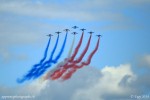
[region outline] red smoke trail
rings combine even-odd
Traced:
[[[81,62],[81,61],[86,53],[89,47],[92,35],[90,35],[90,37],[86,46],[80,57],[76,60],[71,63],[77,63]]]
[[[88,42],[84,50],[81,55],[77,60],[73,61],[70,62],[73,63],[69,65],[68,63],[67,63],[62,67],[67,69],[70,68],[72,66],[73,66],[77,63],[81,62],[81,61],[86,53],[89,47],[91,40],[92,35],[90,35]],[[77,49],[77,51],[78,51],[78,50]],[[77,53],[76,52],[76,54],[77,54]],[[73,60],[74,60],[74,59],[73,58]],[[69,62],[69,61],[68,60],[68,62]]]
[[[55,71],[52,77],[51,75],[51,80],[55,80],[61,77],[63,74],[64,73],[66,72],[66,69],[60,69],[62,70],[58,70],[57,69],[58,73],[56,72],[55,74]]]
[[[58,67],[60,68],[55,71],[50,75],[51,79],[53,79],[53,77],[57,75],[57,74],[61,77],[63,73],[61,73],[61,67],[64,67],[64,65],[66,70],[69,66],[68,65],[69,62],[72,62],[77,54],[78,51],[82,43],[84,33],[83,31],[79,42],[77,46],[78,47],[76,47],[74,52],[70,58],[67,58],[68,61],[62,66]],[[59,74],[60,73],[62,74]],[[54,77],[54,79],[55,79],[55,78]]]
[[[77,69],[76,68],[72,68],[71,70],[62,77],[62,80],[66,80],[71,78],[72,74],[76,72]],[[75,66],[77,66],[76,64]]]
[[[60,74],[58,75],[61,76],[62,76],[63,73],[61,74],[58,73],[60,72],[61,73],[61,69],[60,68],[65,66],[66,70],[69,66],[68,65],[69,62],[72,62],[77,54],[78,51],[82,43],[84,33],[83,31],[79,42],[77,46],[78,47],[76,47],[74,52],[70,58],[67,58],[68,61],[62,66],[51,74],[50,77],[53,79],[52,77],[56,75],[56,74]]]
[[[86,46],[80,57],[76,60],[71,62],[73,64],[68,65],[68,63],[63,66],[64,69],[67,69],[71,67],[71,66],[75,66],[75,64],[80,63],[87,51],[89,47],[91,40],[92,35],[90,35],[90,37]]]
[[[91,53],[89,56],[87,61],[86,62],[82,62],[81,65],[77,66],[77,65],[72,66],[71,68],[73,69],[71,70],[62,77],[63,80],[65,80],[69,79],[72,75],[72,74],[76,72],[76,70],[85,66],[89,65],[93,56],[96,52],[98,49],[100,41],[100,37],[99,36],[96,47],[95,48]]]
[[[81,62],[82,59],[86,53],[89,47],[92,35],[90,35],[88,42],[83,52],[82,52],[81,56],[75,61],[70,62],[73,63],[69,65],[68,62],[62,67],[62,70],[61,69],[56,70],[54,73],[51,75],[51,78],[53,81],[54,79],[60,78],[66,71],[69,68],[76,65],[75,64],[79,63],[79,62]],[[78,51],[78,50],[75,50],[75,53],[77,54],[76,51]],[[54,78],[54,77],[57,77],[57,78]],[[82,36],[81,36],[82,37]],[[82,38],[81,38],[82,39]],[[63,71],[62,71],[63,70]]]
[[[53,80],[60,78],[67,70],[69,68],[67,64],[66,66],[62,66],[50,75],[50,79]]]
[[[75,49],[74,53],[73,54],[69,60],[69,62],[72,62],[74,59],[81,45],[83,38],[84,32],[82,32],[82,35],[78,44],[76,48]]]
[[[44,81],[48,79],[49,79],[49,78],[52,74],[52,77],[55,73],[53,72],[56,72],[54,71],[59,72],[55,70],[57,70],[61,68],[62,66],[68,62],[68,60],[71,56],[72,51],[74,46],[75,40],[75,35],[74,35],[72,43],[68,54],[67,58],[63,59],[65,60],[61,62],[56,65],[56,67],[55,67],[51,70],[48,72],[47,71],[47,75],[46,73],[44,77],[43,75],[43,79]]]

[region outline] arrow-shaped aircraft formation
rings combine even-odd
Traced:
[[[55,32],[57,35],[58,33],[57,37],[56,42],[48,60],[46,60],[48,52],[48,49],[50,45],[51,37],[54,35],[50,34],[46,35],[49,37],[48,43],[45,50],[44,55],[44,56],[40,61],[39,63],[32,66],[31,68],[22,78],[18,79],[17,80],[18,83],[22,83],[27,80],[36,79],[42,76],[43,79],[46,80],[51,79],[49,80],[54,80],[58,79],[65,80],[70,79],[73,74],[74,73],[79,69],[90,64],[92,59],[92,58],[98,49],[100,41],[101,34],[95,36],[99,37],[98,38],[97,43],[94,49],[89,55],[87,59],[87,61],[83,62],[83,58],[87,52],[90,45],[91,40],[93,32],[92,31],[88,32],[90,35],[89,39],[88,40],[85,48],[79,57],[75,59],[76,56],[82,43],[84,35],[84,31],[87,29],[82,28],[84,29],[80,29],[82,32],[82,34],[78,43],[74,51],[72,53],[75,41],[75,35],[79,33],[75,32],[72,32],[72,33],[74,36],[68,55],[64,60],[59,63],[57,63],[59,59],[63,53],[66,44],[68,32],[71,30],[67,29],[64,29],[64,30],[66,33],[65,38],[62,45],[60,50],[58,54],[54,58],[54,54],[57,48],[58,43],[59,39],[59,34],[62,32]],[[51,64],[56,64],[56,66],[51,69],[46,73],[45,72],[53,65]],[[80,27],[74,26],[71,28],[76,29]]]

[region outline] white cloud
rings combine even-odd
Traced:
[[[81,2],[75,1],[73,2],[69,1],[65,3],[61,4],[54,2],[49,2],[45,3],[40,1],[34,3],[28,0],[19,1],[14,0],[14,1],[5,2],[1,2],[0,7],[0,11],[4,11],[22,15],[32,16],[37,17],[48,18],[55,19],[59,18],[60,19],[67,19],[83,21],[101,21],[106,20],[118,22],[122,21],[124,22],[128,21],[128,17],[121,13],[119,12],[121,11],[128,6],[133,7],[134,7],[137,3],[139,7],[141,3],[142,4],[150,3],[148,0],[137,0],[137,2],[136,2],[133,0],[124,1],[116,0],[115,2],[112,0],[105,0],[107,1],[101,0],[94,0],[91,2],[90,2],[86,0],[80,1]],[[74,5],[76,6],[73,6]]]
[[[36,42],[40,40],[38,39],[42,39],[44,38],[40,38],[42,34],[40,35],[40,33],[41,33],[45,34],[43,33],[47,31],[48,30],[45,29],[51,29],[53,27],[47,24],[44,24],[41,22],[32,21],[32,19],[30,22],[25,20],[26,19],[15,18],[14,15],[11,19],[9,16],[5,17],[4,15],[2,20],[1,18],[0,33],[1,31],[0,37],[1,37],[0,41],[0,45],[4,47],[9,47],[7,46],[11,47],[13,44],[13,46],[20,44],[20,45],[27,44],[35,43]],[[46,31],[43,31],[45,30],[46,30]]]
[[[124,1],[116,0],[115,2],[112,0],[93,0],[91,3],[89,0],[73,1],[68,1],[62,4],[57,2],[51,1],[45,3],[38,0],[39,1],[23,0],[13,0],[9,1],[0,1],[0,14],[2,11],[2,16],[4,12],[18,16],[20,16],[27,17],[27,16],[41,19],[47,19],[56,21],[57,19],[65,21],[67,20],[71,21],[84,22],[98,21],[99,23],[104,22],[109,23],[99,26],[94,26],[94,30],[96,28],[97,30],[101,29],[101,31],[110,30],[121,30],[125,29],[130,30],[138,30],[147,27],[146,25],[141,23],[141,21],[138,25],[133,19],[133,15],[131,17],[127,14],[123,12],[130,9],[127,8],[135,9],[135,10],[139,7],[141,7],[139,12],[143,12],[147,13],[149,11],[144,11],[147,9],[142,9],[146,6],[144,5],[150,3],[149,0],[128,0]],[[37,33],[44,32],[45,29],[50,30],[52,26],[51,30],[57,29],[56,28],[56,26],[50,22],[51,26],[49,27],[48,25],[43,25],[47,23],[39,23],[31,22],[27,21],[29,26],[29,27],[23,24],[17,24],[18,20],[17,20],[13,22],[9,22],[10,24],[5,25],[6,21],[4,22],[2,21],[0,26],[2,26],[0,30],[7,30],[3,33],[2,39],[0,42],[3,46],[3,39],[11,40],[16,43],[19,43],[21,40],[26,42],[29,41],[36,42],[39,38],[39,34],[35,34],[37,35],[36,37],[34,33]],[[6,37],[10,35],[10,33],[15,35],[10,38]],[[144,18],[142,14],[138,16],[141,16],[144,20],[148,17]],[[18,31],[11,30],[12,28],[17,30]],[[19,37],[16,41],[15,37]],[[35,26],[37,30],[31,28],[35,28]],[[43,28],[43,27],[47,27],[48,28]],[[19,32],[18,29],[19,29],[21,30]],[[10,19],[13,20],[15,19]],[[34,25],[32,24],[35,23]],[[71,23],[66,23],[69,24]],[[9,30],[6,29],[11,29]]]
[[[106,66],[101,70],[94,69],[93,67],[83,67],[85,68],[79,70],[74,74],[72,78],[68,80],[63,82],[59,81],[47,81],[43,82],[39,80],[36,81],[31,84],[15,89],[15,91],[12,91],[12,89],[8,88],[1,87],[0,92],[1,95],[11,95],[20,93],[20,95],[26,95],[30,94],[35,95],[35,99],[33,100],[61,100],[59,99],[68,100],[107,100],[126,99],[130,100],[131,98],[130,96],[135,94],[136,95],[140,95],[148,93],[147,89],[149,88],[150,84],[150,83],[145,76],[137,75],[132,71],[131,66],[130,64],[123,64],[119,66]],[[146,90],[143,90],[143,84],[144,85],[144,89]]]
[[[3,46],[8,46],[16,44],[28,44],[37,42],[41,38],[40,34],[45,32],[46,33],[50,30],[58,30],[58,26],[53,23],[48,24],[44,22],[42,22],[38,20],[32,20],[27,18],[27,16],[31,16],[38,19],[39,18],[43,18],[43,19],[47,18],[51,20],[58,20],[56,19],[63,20],[67,20],[88,21],[100,21],[104,22],[105,21],[111,23],[113,22],[113,24],[109,24],[101,26],[94,26],[94,28],[97,27],[97,29],[105,30],[118,29],[134,29],[138,27],[135,27],[139,25],[132,23],[132,19],[131,19],[122,13],[122,10],[127,8],[129,3],[130,5],[129,6],[134,8],[135,3],[138,3],[133,0],[123,1],[118,0],[115,2],[112,0],[105,0],[107,1],[101,0],[92,0],[94,1],[90,2],[87,0],[80,1],[80,3],[77,1],[69,1],[62,4],[61,4],[57,2],[47,2],[47,3],[39,1],[32,2],[31,0],[10,0],[6,2],[7,1],[3,0],[1,1],[0,2],[0,9],[1,17],[0,22],[1,20],[0,29],[0,33],[1,31],[0,37],[1,37],[0,41],[0,45]],[[149,3],[149,0],[137,0],[141,5]],[[140,29],[142,25],[140,23]],[[71,5],[76,5],[75,7]],[[60,25],[63,26],[65,25]]]
[[[35,97],[36,99],[33,100],[58,100],[62,99],[67,100],[71,100],[72,97],[74,93],[78,91],[78,89],[83,88],[84,88],[89,85],[93,83],[100,77],[100,73],[96,70],[90,67],[86,67],[88,68],[82,68],[84,69],[79,71],[69,80],[64,82],[56,81],[49,81],[41,82],[41,80],[38,80],[30,84],[20,87],[15,88],[15,91],[13,91],[13,88],[4,88],[4,86],[1,86],[0,89],[0,95],[27,95],[32,94],[30,95],[35,95]],[[82,80],[85,78],[87,80]]]
[[[121,98],[119,99],[123,99],[124,94],[125,95],[127,96],[126,99],[130,99],[128,98],[129,94],[127,93],[131,93],[130,88],[131,87],[126,87],[119,85],[123,78],[127,76],[131,76],[126,80],[129,85],[134,79],[135,81],[135,76],[131,70],[130,65],[126,64],[127,65],[121,65],[117,67],[108,66],[104,67],[101,71],[102,77],[100,78],[99,79],[96,83],[92,85],[88,88],[84,89],[80,89],[74,96],[74,100],[93,100],[94,97],[94,100],[100,100],[108,98],[110,98],[106,96],[112,95],[112,96],[114,95],[115,97],[115,95],[119,97],[120,96]],[[114,98],[109,97],[112,99]]]
[[[139,25],[132,23],[132,19],[131,19],[122,13],[122,10],[127,8],[128,4],[132,4],[128,6],[130,6],[134,8],[135,3],[138,3],[133,0],[123,1],[118,0],[115,2],[112,0],[105,0],[107,1],[101,0],[94,0],[91,2],[84,0],[79,3],[78,1],[74,1],[74,2],[70,1],[60,4],[57,2],[47,2],[47,3],[39,1],[32,2],[31,0],[13,0],[7,1],[7,2],[4,0],[0,1],[0,11],[2,18],[1,16],[0,22],[1,20],[0,29],[0,33],[1,31],[0,37],[1,37],[0,41],[0,45],[3,46],[8,46],[16,44],[28,44],[37,42],[41,38],[40,34],[45,32],[46,33],[50,30],[58,30],[58,26],[53,23],[48,24],[44,22],[37,20],[32,21],[32,20],[27,18],[27,16],[31,16],[38,19],[39,18],[47,18],[51,20],[55,20],[57,19],[62,20],[66,20],[71,19],[69,20],[86,21],[100,21],[104,22],[105,21],[111,23],[113,22],[113,24],[109,24],[101,26],[94,26],[94,28],[97,27],[97,29],[105,30],[112,29],[134,29],[138,27],[135,27]],[[141,5],[149,3],[149,0],[137,0]],[[140,29],[142,25],[140,23]],[[71,5],[76,5],[75,7]]]
[[[145,65],[149,67],[150,67],[150,55],[146,55],[142,56],[140,60],[142,65],[144,65],[145,67]]]
[[[55,4],[48,3],[50,4],[44,4],[41,2],[40,4],[39,2],[34,4],[29,1],[25,2],[27,1],[21,2],[16,1],[14,2],[9,2],[5,3],[5,2],[1,4],[0,10],[3,11],[10,12],[23,15],[33,16],[45,18],[50,18],[54,19],[58,18],[67,19],[67,18],[72,19],[79,19],[81,18],[82,20],[86,19],[90,19],[90,17],[91,15],[85,12],[81,11],[77,10],[79,11],[71,11],[73,7],[72,7],[68,5],[69,6],[67,7],[71,9],[68,9],[63,5]],[[79,15],[81,16],[78,16]],[[85,16],[87,17],[84,17]]]

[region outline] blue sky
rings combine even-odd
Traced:
[[[16,79],[20,77],[26,73],[31,67],[31,66],[39,61],[43,55],[48,39],[45,35],[49,33],[53,34],[57,31],[61,31],[66,28],[70,28],[71,32],[75,31],[79,33],[76,37],[75,47],[78,42],[81,35],[81,31],[77,30],[71,29],[72,26],[76,25],[80,28],[86,28],[85,34],[82,46],[77,56],[79,56],[86,44],[89,36],[88,31],[94,31],[95,33],[93,34],[91,44],[86,56],[84,58],[85,61],[87,57],[91,50],[93,50],[97,40],[96,34],[102,34],[102,36],[99,49],[94,56],[90,65],[91,66],[101,70],[106,66],[118,66],[121,64],[131,64],[134,72],[138,72],[140,70],[137,66],[138,60],[145,56],[150,55],[150,49],[149,45],[150,41],[150,27],[150,15],[149,11],[150,7],[150,0],[115,0],[117,1],[109,0],[92,0],[94,1],[86,0],[54,0],[50,1],[46,0],[41,1],[39,0],[10,0],[6,2],[5,0],[1,0],[0,3],[0,42],[0,68],[1,66],[0,75],[0,85],[13,86],[18,86],[18,83],[16,83]],[[67,47],[71,45],[71,41],[73,37],[70,33],[67,42],[67,46],[59,62],[61,61],[66,57],[69,50]],[[57,54],[61,47],[65,32],[59,36],[61,37],[59,43],[56,53]],[[52,39],[51,44],[49,49],[49,53],[50,53],[54,45],[56,38],[56,34]],[[148,66],[146,65],[139,65],[142,66]]]
[[[4,48],[10,50],[7,52],[11,52],[17,55],[23,55],[28,58],[27,63],[24,61],[20,62],[19,59],[14,61],[13,57],[10,58],[9,61],[4,62],[1,66],[10,66],[12,62],[16,69],[20,68],[23,69],[30,68],[34,63],[38,62],[43,55],[43,51],[44,51],[47,40],[46,34],[53,33],[58,30],[61,31],[65,28],[71,28],[74,24],[82,28],[87,28],[86,33],[91,30],[95,32],[95,34],[101,34],[103,35],[100,46],[99,50],[93,58],[91,65],[96,67],[101,68],[106,65],[117,65],[121,63],[127,63],[131,62],[134,57],[142,55],[149,53],[150,49],[148,46],[150,34],[147,34],[150,32],[149,25],[149,16],[147,6],[149,5],[145,3],[141,4],[133,1],[133,5],[128,3],[124,1],[125,4],[121,4],[121,1],[115,2],[122,5],[122,7],[118,6],[113,2],[108,2],[108,1],[96,4],[96,2],[90,5],[90,2],[84,0],[79,3],[78,1],[54,1],[50,2],[44,1],[43,2],[37,1],[21,1],[23,2],[17,1],[11,1],[7,3],[4,2],[0,5],[4,6],[4,9],[1,8],[1,16],[0,14],[2,25],[1,29],[2,39],[7,38],[0,43],[8,46]],[[27,39],[22,40],[17,39],[18,35],[22,38],[24,38],[23,35],[30,38],[29,43]],[[44,14],[47,13],[47,16],[45,15],[42,16],[42,11],[35,10],[36,8],[40,10],[43,9],[50,10],[49,12],[43,11]],[[11,11],[11,5],[18,4],[19,11],[15,6]],[[86,13],[88,16],[80,15],[78,15],[78,11]],[[87,40],[89,35],[84,36],[84,45]],[[95,38],[97,38],[93,36],[92,43],[96,43]],[[69,15],[69,12],[74,12],[75,16]],[[52,44],[55,42],[56,36],[52,39]],[[67,52],[67,47],[62,57],[63,58]],[[75,3],[77,7],[72,6],[73,2]],[[89,51],[95,46],[91,44],[91,48]],[[50,6],[54,6],[54,11]],[[6,44],[2,42],[10,41]],[[11,40],[15,43],[10,44]],[[33,9],[33,15],[30,13]],[[20,7],[22,3],[22,5],[26,7]],[[77,32],[82,33],[78,29]],[[101,8],[97,5],[102,5]],[[19,68],[18,63],[21,63]],[[31,41],[33,37],[35,40]],[[76,45],[78,40],[76,38]],[[25,30],[26,32],[20,33]],[[17,35],[12,35],[15,34],[17,31]],[[71,9],[67,9],[68,6]],[[51,13],[51,8],[53,13],[55,14]],[[94,18],[90,18],[91,15]],[[70,35],[69,38],[73,38]],[[28,65],[30,67],[24,67]],[[7,67],[3,68],[7,70]],[[7,10],[5,7],[8,6]],[[60,8],[62,11],[59,12]],[[79,39],[80,35],[77,36]],[[69,43],[70,39],[67,40]],[[25,73],[26,71],[21,70]],[[32,33],[32,35],[29,34]]]

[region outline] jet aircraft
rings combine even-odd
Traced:
[[[79,33],[76,32],[71,33],[75,35]]]
[[[87,30],[83,28],[84,29],[79,29],[84,32],[84,30]]]
[[[102,35],[95,35],[98,37],[102,37]]]
[[[91,31],[87,33],[94,34],[92,33],[95,33]]]
[[[45,35],[49,37],[54,36],[51,34],[47,34],[49,35]]]
[[[57,33],[58,35],[62,32],[57,31],[59,32],[54,32]]]
[[[71,27],[74,29],[79,28],[76,26]]]

